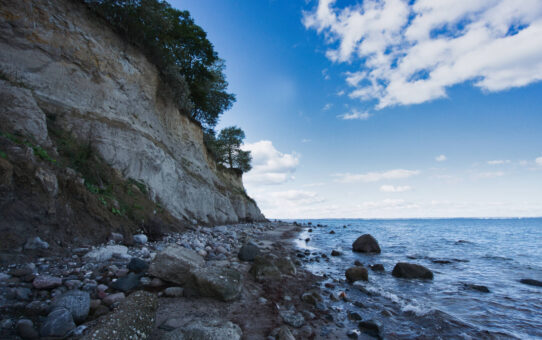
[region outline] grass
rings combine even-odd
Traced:
[[[1,132],[0,130],[0,136],[4,137],[16,144],[21,145],[25,145],[33,149],[34,155],[38,156],[41,160],[47,161],[53,164],[57,163],[56,159],[52,158],[45,149],[26,138],[20,137],[9,133]]]

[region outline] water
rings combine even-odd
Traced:
[[[530,278],[542,281],[542,219],[440,219],[400,220],[296,220],[303,223],[312,222],[312,234],[305,229],[298,241],[299,247],[309,249],[312,253],[305,266],[317,275],[327,274],[330,278],[326,282],[344,278],[344,271],[358,260],[366,265],[380,263],[384,265],[386,272],[381,274],[369,270],[369,283],[356,282],[354,286],[342,282],[334,291],[345,290],[351,302],[330,302],[332,307],[340,311],[356,311],[366,319],[371,319],[381,323],[385,337],[391,339],[409,339],[413,338],[434,339],[529,339],[542,338],[542,288],[520,284],[519,279]],[[422,264],[435,273],[433,281],[397,279],[391,276],[391,271],[397,262],[409,262]],[[377,239],[383,251],[378,255],[368,255],[351,252],[351,246],[356,237],[369,232]],[[344,252],[340,257],[329,257],[329,262],[319,257],[318,253],[330,254],[332,248]],[[490,294],[466,288],[466,283],[488,286]],[[359,300],[366,307],[357,307],[351,303]],[[303,240],[308,237],[312,239],[307,243]],[[314,227],[318,223],[325,227]],[[437,263],[443,260],[450,263]],[[330,234],[331,229],[337,233]]]

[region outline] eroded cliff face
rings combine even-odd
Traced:
[[[255,202],[246,196],[240,176],[228,171],[219,170],[207,153],[203,141],[201,128],[180,113],[173,103],[162,95],[158,72],[140,51],[126,43],[103,22],[94,16],[80,2],[67,0],[0,0],[0,120],[2,129],[32,136],[41,146],[53,145],[47,129],[47,117],[81,141],[88,143],[114,168],[121,172],[125,178],[133,178],[145,183],[155,198],[177,218],[215,224],[264,219]]]

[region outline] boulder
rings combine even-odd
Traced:
[[[331,256],[341,256],[342,254],[340,251],[336,250],[332,250],[331,252]]]
[[[485,293],[490,293],[490,291],[487,286],[472,284],[464,284],[464,288],[474,290]]]
[[[24,339],[35,339],[39,338],[39,334],[36,329],[35,329],[32,321],[28,319],[21,319],[17,322],[16,327],[17,331],[20,337]]]
[[[142,245],[147,243],[148,239],[146,235],[142,234],[135,234],[137,235],[133,235],[133,240],[135,244],[142,244]]]
[[[127,268],[131,271],[135,273],[139,273],[144,272],[148,269],[149,265],[143,260],[139,258],[133,257],[128,264]]]
[[[380,272],[384,272],[385,270],[384,266],[382,265],[384,264],[373,264],[375,265],[370,265],[369,268],[373,271]]]
[[[116,280],[116,281],[111,284],[111,287],[115,289],[123,292],[127,292],[132,290],[140,286],[140,279],[142,275],[142,274],[129,273],[129,274]]]
[[[88,292],[84,292],[79,290],[71,290],[59,296],[53,300],[52,305],[52,309],[60,308],[64,308],[68,310],[71,314],[73,319],[76,323],[82,323],[87,317],[89,313],[90,307],[90,296]]]
[[[358,323],[358,328],[363,332],[375,338],[379,339],[381,338],[380,334],[381,330],[381,328],[380,324],[375,321],[371,320],[366,320],[368,321],[362,321]]]
[[[164,290],[164,295],[170,297],[182,297],[183,295],[183,291],[184,291],[182,287],[169,287]]]
[[[295,338],[292,333],[288,326],[282,325],[284,326],[281,326],[276,337],[277,340],[295,340]]]
[[[255,258],[254,263],[250,269],[249,272],[254,276],[257,281],[261,281],[270,280],[280,279],[281,275],[281,272],[274,262],[274,258],[271,256],[259,256]]]
[[[193,283],[194,287],[201,296],[211,297],[223,301],[230,301],[238,298],[241,293],[243,285],[242,277],[241,273],[234,269],[222,267],[207,267],[194,270],[193,273]]]
[[[368,281],[368,272],[366,268],[360,266],[356,266],[354,267],[348,268],[345,273],[345,274],[347,281],[351,283],[359,280]]]
[[[117,293],[108,295],[104,298],[103,299],[103,303],[108,306],[110,306],[118,302],[122,301],[126,298],[125,294],[121,292],[122,293]]]
[[[396,264],[392,272],[393,276],[401,278],[414,279],[433,279],[433,273],[427,268],[418,264],[404,263],[401,262]]]
[[[196,269],[201,267],[205,264],[205,260],[198,254],[194,251],[180,246],[172,245],[174,246],[169,246],[161,252],[157,254],[150,266],[148,271],[150,275],[157,277],[163,280],[178,284],[183,285],[192,277],[191,272]]]
[[[542,281],[540,281],[532,279],[521,279],[520,282],[521,283],[528,285],[536,286],[541,287],[542,287]]]
[[[82,339],[87,340],[133,339],[144,339],[149,338],[154,325],[156,309],[158,304],[157,298],[154,294],[143,291],[137,291],[126,298],[113,313],[99,319],[97,323]]]
[[[165,334],[161,339],[166,340],[188,340],[192,339],[196,340],[240,340],[242,337],[242,332],[240,327],[232,322],[218,319],[205,319],[194,321],[185,325]]]
[[[240,250],[238,254],[238,258],[243,261],[254,261],[255,258],[260,255],[260,251],[258,246],[252,243],[248,243],[244,245],[243,245]]]
[[[32,283],[35,289],[50,289],[58,287],[62,285],[62,279],[60,278],[47,275],[40,275],[35,278]]]
[[[381,253],[381,250],[379,245],[375,238],[372,235],[368,234],[364,234],[356,239],[353,244],[353,251],[355,252],[370,253]]]
[[[47,317],[43,323],[40,329],[40,335],[43,337],[53,337],[62,338],[68,335],[69,332],[73,330],[76,326],[73,320],[71,312],[65,308],[61,307],[53,310]]]

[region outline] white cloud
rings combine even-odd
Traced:
[[[492,165],[497,165],[508,164],[512,162],[509,160],[490,160],[492,161],[488,161],[487,164]]]
[[[281,184],[294,178],[293,174],[299,162],[299,156],[294,152],[291,154],[286,154],[278,151],[273,145],[271,141],[262,140],[258,142],[249,144],[244,144],[242,147],[243,150],[251,151],[253,169],[244,175],[244,182],[251,184]]]
[[[380,187],[380,191],[384,192],[397,193],[409,191],[412,189],[410,186],[399,186],[387,185],[383,185]]]
[[[542,165],[542,157],[539,157],[535,159],[535,163],[538,165]]]
[[[277,217],[297,217],[310,216],[321,210],[325,199],[318,195],[316,192],[303,190],[294,190],[290,190],[273,192],[263,191],[258,191],[252,194],[265,216],[270,218]]]
[[[438,162],[442,162],[447,160],[447,157],[444,155],[442,154],[438,156],[434,159]]]
[[[344,120],[355,120],[353,119],[362,120],[367,120],[372,115],[367,112],[361,112],[354,109],[349,113],[347,113],[340,115],[336,116]]]
[[[500,171],[496,171],[498,172],[486,172],[478,173],[474,175],[475,178],[479,178],[483,179],[500,177],[504,176],[504,172]]]
[[[542,80],[542,43],[537,43],[542,35],[542,0],[419,0],[415,2],[404,0],[366,0],[361,3],[339,8],[334,0],[319,0],[317,7],[312,11],[304,13],[303,22],[307,29],[311,28],[323,35],[330,47],[325,55],[334,62],[362,61],[362,69],[355,69],[347,75],[347,82],[352,88],[350,97],[365,100],[377,99],[377,108],[419,103],[446,96],[446,88],[472,80],[473,85],[487,91],[499,91],[514,87],[518,87]]]
[[[334,105],[330,103],[326,103],[322,109],[324,111],[326,111],[330,109],[330,108]]]
[[[323,69],[322,72],[322,76],[323,76],[325,80],[329,80],[330,78],[330,76],[328,72],[328,69]]]
[[[420,171],[416,170],[395,169],[383,172],[372,172],[361,174],[341,173],[332,175],[337,178],[336,179],[337,182],[345,183],[360,182],[375,182],[383,180],[402,179],[411,177],[420,173]]]
[[[343,96],[345,93],[345,91],[343,90],[341,90],[337,92],[337,96]]]

